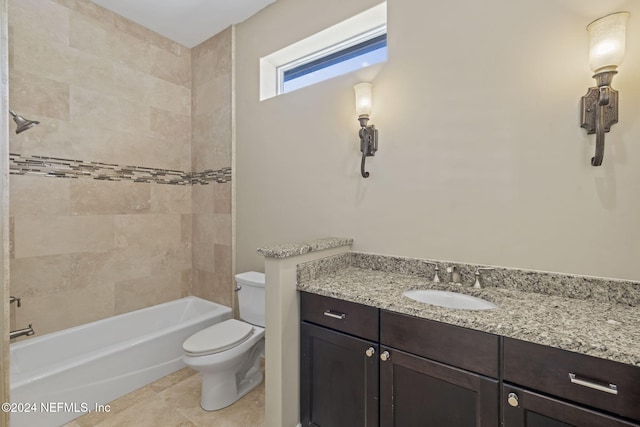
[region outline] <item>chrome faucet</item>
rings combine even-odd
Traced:
[[[434,267],[434,272],[433,283],[440,283],[440,279],[438,275],[439,269],[439,268],[438,264],[434,262],[424,261],[422,261],[426,264],[435,266]]]
[[[28,324],[30,325],[26,328],[24,328],[16,330],[10,332],[10,339],[13,339],[22,336],[30,336],[35,334],[35,332],[32,327],[32,324]]]
[[[493,270],[493,268],[477,268],[474,274],[475,274],[475,282],[473,286],[473,287],[477,289],[481,289],[482,287],[480,281],[481,271],[486,271]]]

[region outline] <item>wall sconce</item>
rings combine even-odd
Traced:
[[[15,131],[16,135],[39,124],[39,121],[31,120],[27,119],[20,115],[16,114],[13,110],[9,109],[9,112],[13,118],[13,119],[17,126]]]
[[[361,173],[363,178],[369,178],[369,172],[365,172],[365,160],[367,156],[374,156],[378,148],[378,132],[373,124],[367,126],[372,107],[372,83],[365,82],[354,85],[356,108],[356,112],[361,128],[359,132],[360,142],[360,149],[362,153],[361,168]]]
[[[595,73],[593,77],[596,81],[597,87],[590,87],[586,95],[582,97],[581,107],[581,127],[587,130],[588,134],[596,133],[596,140],[595,155],[591,160],[592,166],[600,166],[603,161],[605,132],[609,132],[611,126],[618,122],[618,92],[610,87],[613,77],[617,73],[616,69],[623,61],[625,50],[625,41],[626,23],[630,14],[626,12],[616,12],[600,18],[590,23],[587,28],[590,37],[589,62],[591,69]]]

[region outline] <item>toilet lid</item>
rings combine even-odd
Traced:
[[[252,325],[235,319],[230,319],[209,327],[196,333],[187,339],[183,344],[184,351],[193,355],[211,354],[221,352],[227,350],[236,346],[247,340],[252,334],[254,329]]]

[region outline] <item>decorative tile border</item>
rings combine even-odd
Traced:
[[[212,182],[223,183],[231,181],[231,166],[217,170],[206,170],[201,172],[193,173],[176,170],[121,165],[41,156],[23,156],[19,154],[10,153],[10,174],[19,175],[39,175],[48,177],[67,178],[91,178],[99,180],[116,181],[128,180],[136,182],[178,185],[190,185],[197,184],[206,185]]]

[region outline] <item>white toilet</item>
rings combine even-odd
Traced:
[[[263,377],[260,367],[260,358],[264,354],[265,316],[265,274],[256,272],[247,272],[236,275],[240,319],[245,321],[232,319],[221,322],[198,332],[187,339],[183,345],[183,360],[186,365],[200,372],[202,381],[201,396],[201,408],[210,411],[221,409],[235,402],[262,382]]]

